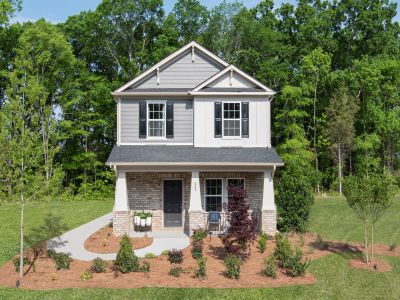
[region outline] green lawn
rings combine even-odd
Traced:
[[[261,289],[178,289],[152,288],[115,290],[107,289],[75,289],[51,291],[28,291],[12,289],[0,289],[0,299],[128,299],[222,299],[364,299],[400,299],[400,258],[388,257],[382,257],[393,265],[392,271],[383,274],[349,268],[347,264],[348,257],[344,255],[333,254],[327,257],[311,262],[310,271],[317,278],[317,282],[311,285]],[[327,239],[336,239],[352,241],[362,241],[362,231],[355,217],[347,207],[344,199],[325,198],[317,199],[313,209],[310,228],[314,231],[320,233]],[[60,203],[46,204],[39,207],[32,207],[28,223],[32,225],[36,219],[41,218],[50,210],[64,215],[70,226],[74,226],[110,210],[112,204],[108,202],[95,201],[91,202]],[[18,222],[18,214],[16,210],[10,207],[0,207],[0,218],[2,225],[6,232],[2,231],[0,238],[1,243],[0,262],[5,261],[16,252],[18,241],[15,227]],[[380,243],[400,243],[399,231],[400,223],[399,213],[400,209],[400,198],[396,198],[396,202],[389,213],[379,225],[377,238]],[[3,244],[9,244],[7,252],[3,251]]]

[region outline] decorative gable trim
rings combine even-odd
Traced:
[[[141,74],[126,84],[115,91],[112,95],[117,95],[118,93],[122,93],[123,91],[144,78],[171,61],[183,53],[192,48],[192,54],[195,48],[202,53],[209,57],[216,62],[224,67],[230,66],[229,64],[214,54],[197,43],[193,41],[180,49],[176,51],[158,63]]]
[[[232,77],[234,72],[238,74],[262,90],[264,91],[260,92],[248,92],[245,94],[266,95],[274,95],[275,93],[273,90],[267,87],[260,82],[254,78],[233,65],[232,65],[227,66],[227,67],[208,79],[199,85],[191,91],[189,93],[193,95],[199,94],[210,94],[210,92],[205,92],[207,91],[202,92],[202,88],[203,89],[220,78],[225,74],[229,72],[230,72],[229,76]],[[218,94],[218,92],[214,92],[211,94]]]

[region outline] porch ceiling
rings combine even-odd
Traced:
[[[273,165],[280,166],[284,164],[274,148],[253,147],[255,148],[227,148],[205,147],[181,146],[164,145],[158,146],[126,145],[114,146],[106,164],[111,165],[165,165],[169,164],[178,165],[265,165]]]

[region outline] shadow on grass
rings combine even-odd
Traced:
[[[309,244],[316,249],[324,251],[329,251],[329,252],[337,254],[346,259],[358,259],[363,260],[364,256],[363,251],[359,246],[350,245],[346,243],[341,242],[329,241],[323,241],[322,243],[317,241],[315,241]]]

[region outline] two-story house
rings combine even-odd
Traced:
[[[112,93],[117,105],[117,142],[108,159],[107,164],[114,167],[117,175],[113,216],[114,233],[118,235],[133,230],[133,211],[143,210],[153,212],[153,230],[181,230],[189,233],[195,228],[205,225],[208,211],[221,211],[228,200],[227,189],[229,185],[243,185],[247,191],[251,209],[259,218],[260,229],[270,234],[276,234],[276,207],[274,201],[273,177],[277,166],[282,166],[283,162],[271,146],[271,116],[270,105],[274,94],[272,90],[239,69],[223,60],[195,42],[191,42]]]

